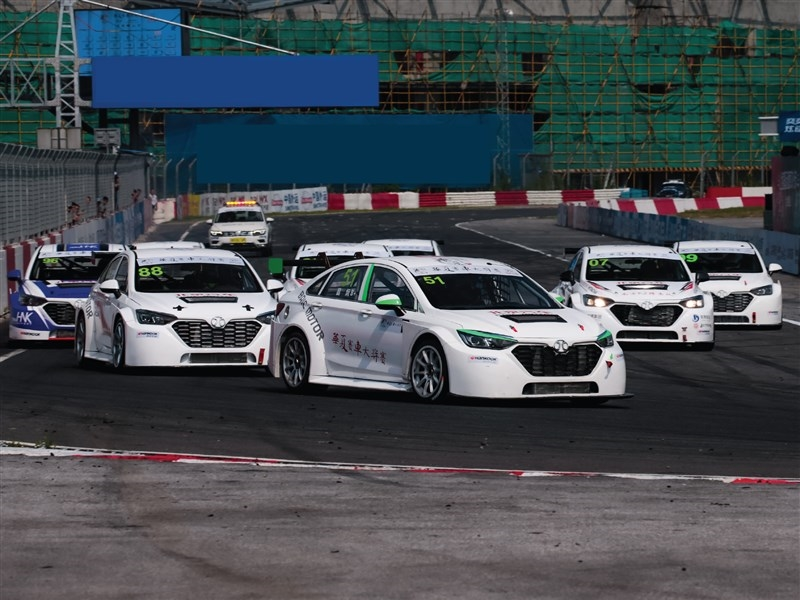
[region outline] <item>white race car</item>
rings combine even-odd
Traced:
[[[589,315],[611,331],[619,342],[679,344],[699,350],[713,350],[715,337],[712,299],[710,294],[702,291],[699,284],[708,277],[701,274],[693,275],[678,254],[671,249],[659,246],[623,244],[588,246],[578,249],[567,270],[561,274],[561,283],[551,292],[563,299],[564,303]]]
[[[280,281],[268,280],[266,287],[249,263],[238,253],[225,250],[185,248],[152,248],[140,250],[129,248],[111,261],[92,289],[87,301],[76,314],[74,347],[77,363],[82,366],[90,359],[109,363],[116,369],[127,367],[266,366],[271,327],[276,301],[273,295],[282,287]]]
[[[439,256],[443,254],[441,247],[444,243],[442,240],[420,239],[414,238],[387,238],[385,239],[379,239],[367,240],[363,243],[382,245],[391,251],[393,255],[397,256],[408,255],[430,255]]]
[[[255,201],[230,201],[218,209],[213,219],[207,220],[209,227],[208,248],[225,248],[237,250],[254,249],[267,256],[272,253],[272,228],[273,218],[265,217],[262,207]]]
[[[283,294],[301,287],[328,268],[358,258],[390,257],[393,253],[382,245],[367,243],[333,242],[305,244],[296,248],[294,260],[272,259],[268,262],[269,271],[275,276],[282,276],[284,284]]]
[[[76,309],[84,302],[91,288],[105,267],[124,246],[117,244],[81,243],[77,244],[48,244],[35,247],[24,274],[19,269],[8,272],[8,280],[16,284],[16,290],[10,293],[9,339],[13,342],[36,341],[64,341],[73,339]]]
[[[303,392],[319,384],[380,390],[410,391],[420,399],[433,402],[448,395],[494,399],[566,399],[578,404],[597,404],[626,395],[626,367],[623,353],[609,331],[582,313],[559,303],[541,286],[518,269],[491,259],[402,255],[390,258],[358,259],[331,268],[304,286],[283,296],[277,306],[270,348],[270,363],[274,377],[282,378],[289,391]]]
[[[752,243],[741,241],[682,241],[674,244],[673,249],[681,255],[690,270],[695,273],[706,272],[710,278],[699,286],[713,295],[714,318],[717,325],[751,326],[776,329],[782,327],[782,284],[772,278],[772,274],[782,270],[781,264],[773,263],[766,266],[756,247]]]

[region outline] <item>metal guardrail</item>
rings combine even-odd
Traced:
[[[68,227],[73,222],[81,222],[98,217],[97,200],[108,195],[111,211],[125,209],[136,201],[144,201],[154,176],[151,157],[147,155],[108,154],[94,151],[72,150],[42,150],[25,146],[0,143],[0,244],[9,244]],[[69,205],[74,202],[79,205],[79,212],[70,214]],[[134,190],[140,190],[138,197],[134,198]]]

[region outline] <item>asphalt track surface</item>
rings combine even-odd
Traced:
[[[800,379],[800,291],[797,277],[783,275],[786,323],[781,331],[720,330],[713,352],[626,349],[630,398],[593,408],[527,401],[492,402],[458,399],[433,405],[416,402],[410,395],[330,389],[316,397],[285,395],[281,382],[260,370],[143,370],[117,375],[102,367],[85,372],[74,367],[70,347],[34,347],[0,354],[0,439],[25,446],[3,448],[0,472],[0,597],[73,598],[577,598],[797,598],[800,594],[800,409],[797,398]],[[614,240],[555,226],[552,209],[510,208],[281,216],[275,222],[275,255],[291,256],[293,244],[318,241],[354,241],[377,237],[444,238],[447,254],[491,257],[520,267],[550,289],[566,264],[562,248]],[[150,239],[204,239],[205,223],[170,223],[151,232]],[[253,256],[252,261],[264,276],[267,261]]]

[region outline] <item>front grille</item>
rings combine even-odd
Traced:
[[[204,321],[178,321],[172,324],[172,328],[186,345],[193,348],[236,348],[248,346],[258,334],[262,326],[260,322],[253,320],[235,320],[227,323],[224,328],[214,328]]]
[[[633,340],[639,341],[648,340],[666,340],[670,341],[679,339],[678,333],[670,330],[664,331],[652,330],[648,331],[636,330],[632,330],[626,331],[625,330],[617,332],[616,337],[618,341]]]
[[[230,352],[228,353],[193,353],[188,355],[188,362],[191,364],[204,364],[208,365],[221,364],[247,364],[251,362],[255,363],[253,355],[242,352]]]
[[[587,394],[597,394],[600,390],[595,382],[576,382],[572,383],[530,383],[525,385],[523,389],[523,395],[533,395],[541,396],[564,395]]]
[[[650,310],[646,310],[636,305],[624,304],[617,304],[612,306],[610,310],[614,315],[623,325],[628,326],[661,327],[669,327],[677,320],[682,312],[681,306],[673,305],[658,305]]]
[[[543,345],[520,345],[513,348],[512,353],[522,366],[532,375],[537,377],[584,376],[590,374],[594,369],[602,354],[602,349],[595,344],[579,344],[571,347],[564,353],[558,353],[551,347]]]
[[[744,312],[754,297],[750,294],[746,293],[733,293],[723,298],[713,295],[714,312]]]
[[[749,318],[747,316],[735,315],[715,315],[715,323],[720,324],[746,324],[750,322]]]
[[[71,303],[63,302],[49,302],[44,305],[44,310],[53,322],[59,325],[74,325],[75,321],[75,309]]]

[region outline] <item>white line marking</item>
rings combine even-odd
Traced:
[[[1,363],[13,357],[25,352],[27,350],[23,349],[17,349],[7,354],[0,356],[0,363]]]
[[[228,456],[199,455],[172,453],[140,452],[61,447],[45,448],[23,443],[0,441],[0,455],[20,455],[34,457],[99,458],[114,459],[147,460],[185,464],[242,464],[251,466],[325,469],[332,470],[445,474],[468,474],[509,475],[517,477],[555,477],[610,478],[641,480],[671,480],[750,484],[777,484],[800,485],[800,479],[794,478],[660,474],[551,471],[439,467],[349,463],[336,463]]]
[[[563,262],[569,262],[571,259],[551,254],[541,250],[506,240],[502,238],[498,237],[478,231],[467,226],[463,223],[459,223],[454,226],[462,229],[484,236],[497,241],[518,247],[528,251],[559,260]]]

